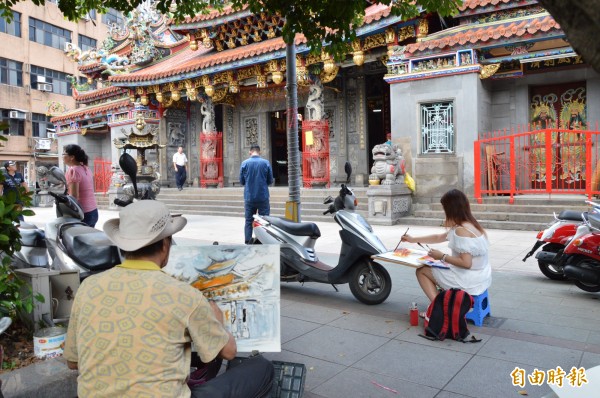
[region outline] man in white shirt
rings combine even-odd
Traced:
[[[183,149],[180,145],[177,152],[173,156],[173,166],[176,173],[176,182],[177,188],[181,191],[185,182],[187,177],[186,170],[186,164],[188,160],[186,156],[183,152]]]

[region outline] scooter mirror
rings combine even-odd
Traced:
[[[136,177],[137,177],[137,163],[133,157],[127,153],[123,153],[119,159],[119,164],[121,168],[131,179],[134,190],[135,198],[139,198],[138,193]]]
[[[324,200],[324,202],[322,203],[327,204],[332,203],[334,200],[332,196],[327,196]]]
[[[10,317],[2,317],[4,318],[0,318],[0,334],[1,334],[6,330],[7,330],[10,325],[11,325],[12,321]]]

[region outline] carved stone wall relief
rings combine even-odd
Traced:
[[[225,134],[227,138],[227,142],[232,143],[234,142],[234,128],[233,130],[234,122],[234,108],[229,106],[225,106],[227,107],[224,107],[225,111]]]
[[[257,117],[249,117],[244,120],[244,147],[248,148],[254,143],[259,143],[259,136],[258,127],[259,125]]]

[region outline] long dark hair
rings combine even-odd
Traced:
[[[74,158],[77,162],[86,166],[88,165],[88,157],[84,150],[78,145],[74,144],[70,144],[63,147],[63,152],[64,152],[70,156],[74,156]]]
[[[463,192],[457,189],[451,189],[443,195],[440,201],[443,207],[446,217],[446,225],[454,224],[459,226],[466,222],[470,223],[479,231],[485,235],[485,231],[474,217],[471,212],[469,200]]]

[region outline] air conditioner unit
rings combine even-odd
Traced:
[[[25,119],[26,116],[24,112],[14,110],[9,112],[9,118],[12,119]]]
[[[51,83],[39,83],[38,81],[37,88],[40,91],[47,92],[51,92],[53,91],[53,87]]]
[[[48,138],[51,139],[56,139],[57,137],[56,133],[54,132],[48,132],[47,135]]]
[[[37,83],[46,83],[46,77],[44,76],[37,76],[37,80],[36,78]]]

